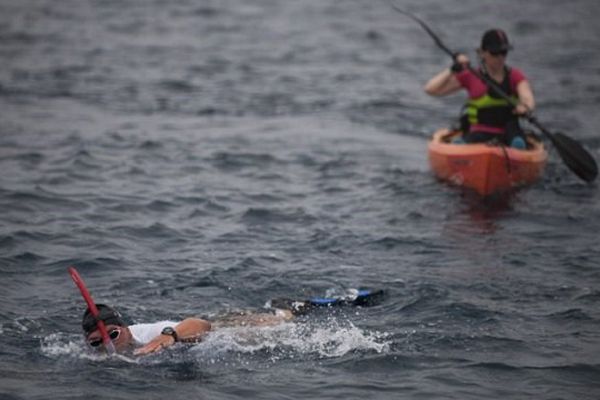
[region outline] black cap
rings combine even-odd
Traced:
[[[97,304],[96,306],[99,312],[99,319],[103,321],[105,325],[109,325],[126,326],[126,325],[121,316],[117,311],[106,305],[102,304]],[[83,316],[82,323],[82,327],[86,335],[88,335],[93,332],[97,329],[97,321],[88,308],[85,312]]]
[[[511,50],[512,46],[509,42],[506,34],[503,30],[499,29],[493,29],[485,32],[482,38],[481,43],[480,49],[493,52],[501,52]]]

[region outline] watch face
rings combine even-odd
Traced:
[[[176,335],[176,331],[171,327],[166,327],[162,330],[161,334],[170,335],[170,336],[174,336]]]

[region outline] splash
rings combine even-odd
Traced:
[[[271,327],[239,328],[226,328],[213,332],[202,342],[195,346],[193,350],[203,356],[208,355],[212,358],[218,358],[227,354],[235,353],[240,354],[260,354],[267,355],[272,362],[282,359],[308,358],[315,358],[319,359],[341,357],[351,352],[372,351],[379,353],[387,351],[391,343],[388,339],[388,334],[377,332],[369,332],[356,327],[352,322],[329,319],[325,322],[305,323],[290,322]]]
[[[139,359],[131,358],[121,354],[117,354],[110,356],[106,354],[97,352],[90,351],[78,335],[76,338],[60,333],[53,333],[41,339],[41,353],[48,357],[53,358],[65,359],[63,358],[93,361],[120,360],[129,363],[139,363]]]
[[[70,340],[62,334],[58,333],[54,333],[44,337],[41,341],[41,350],[44,355],[51,357],[55,357],[67,355],[81,354],[88,353],[82,343],[78,343]]]

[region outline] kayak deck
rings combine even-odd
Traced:
[[[430,165],[436,177],[452,184],[468,188],[473,190],[482,196],[487,196],[498,193],[509,191],[521,186],[531,184],[539,179],[545,166],[547,158],[547,153],[542,142],[533,136],[527,136],[528,148],[523,150],[514,148],[486,143],[464,144],[453,144],[450,140],[460,135],[460,131],[451,131],[447,129],[441,129],[433,134],[428,146],[428,152]]]

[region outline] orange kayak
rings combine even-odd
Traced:
[[[503,146],[482,143],[472,144],[452,144],[450,140],[460,135],[460,132],[441,129],[433,134],[428,146],[429,160],[432,169],[437,178],[456,185],[472,189],[482,196],[486,196],[502,192],[506,192],[518,187],[531,184],[540,178],[547,160],[547,153],[542,142],[532,136],[527,136],[528,148],[524,150]]]

